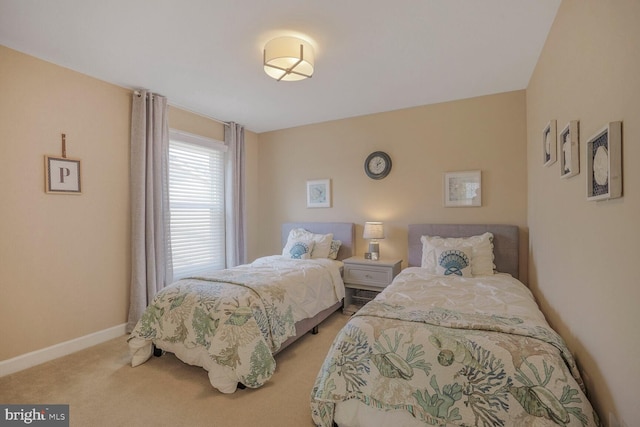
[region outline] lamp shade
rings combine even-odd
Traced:
[[[364,226],[364,230],[363,237],[365,239],[384,239],[385,237],[384,231],[384,227],[382,222],[366,222]]]
[[[271,77],[279,81],[292,81],[301,80],[312,76],[314,69],[314,51],[312,46],[307,42],[297,37],[283,36],[271,40],[265,45],[263,55],[264,72]]]

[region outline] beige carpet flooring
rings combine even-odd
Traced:
[[[169,353],[159,358],[154,357],[139,367],[131,368],[126,336],[121,337],[82,351],[0,378],[0,404],[70,404],[70,425],[79,427],[110,426],[203,426],[226,427],[261,426],[286,426],[305,427],[314,425],[310,413],[310,392],[319,369],[333,339],[349,318],[338,311],[323,322],[317,335],[307,334],[275,357],[278,364],[274,376],[262,388],[239,390],[229,395],[222,394],[210,385],[206,371],[202,368],[186,365]]]

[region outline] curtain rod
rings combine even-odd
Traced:
[[[170,102],[168,104],[181,109],[190,113],[199,115],[211,120],[215,121],[224,125],[228,125],[232,123],[233,122],[228,122],[217,119],[192,110],[190,110],[181,106],[175,105]],[[133,92],[135,96],[141,97],[143,93],[139,90],[134,90]],[[153,96],[153,92],[146,92],[149,94]]]

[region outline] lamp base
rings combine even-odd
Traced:
[[[379,250],[379,243],[377,242],[370,242],[369,245],[369,251],[371,255],[371,261],[375,261],[379,260],[380,255]]]

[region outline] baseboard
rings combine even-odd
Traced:
[[[126,324],[122,324],[113,327],[55,345],[9,359],[0,362],[0,377],[8,375],[55,359],[87,348],[118,337],[126,334]]]

